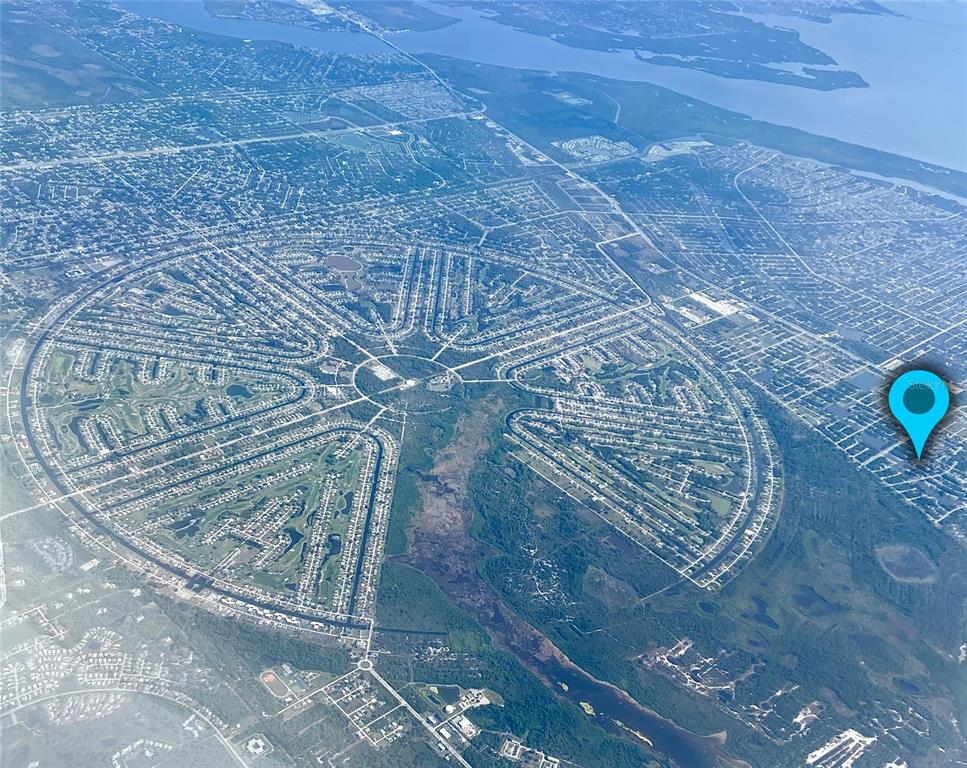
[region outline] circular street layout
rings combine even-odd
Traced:
[[[29,443],[67,512],[85,529],[141,567],[181,579],[196,595],[263,618],[269,614],[317,631],[357,634],[370,627],[400,452],[411,424],[423,419],[458,419],[479,397],[498,388],[507,402],[502,439],[516,461],[619,531],[642,558],[656,558],[674,578],[715,589],[752,556],[775,516],[778,477],[771,440],[746,393],[678,330],[621,270],[574,261],[550,266],[494,250],[365,243],[349,245],[308,238],[280,249],[235,245],[178,252],[131,267],[117,266],[101,286],[61,309],[30,352],[18,403]]]

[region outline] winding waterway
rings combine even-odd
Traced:
[[[558,688],[558,693],[581,706],[599,726],[618,736],[644,741],[647,745],[685,768],[710,768],[727,760],[721,753],[719,740],[714,737],[701,737],[677,726],[654,712],[639,705],[621,690],[594,678],[578,668],[552,657],[547,659],[532,658],[529,665]]]

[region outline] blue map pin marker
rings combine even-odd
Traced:
[[[890,387],[888,401],[891,412],[910,437],[919,461],[926,441],[935,427],[946,413],[949,407],[950,396],[945,381],[930,371],[919,369],[909,371],[898,377]]]

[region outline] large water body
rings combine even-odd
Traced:
[[[437,53],[487,64],[552,71],[576,71],[615,79],[647,81],[715,105],[773,123],[780,124],[960,170],[967,171],[967,1],[927,2],[883,2],[898,16],[836,15],[829,25],[782,16],[753,16],[768,24],[796,30],[803,41],[831,55],[845,69],[856,71],[870,84],[869,88],[823,91],[759,81],[728,79],[702,72],[652,64],[635,57],[634,53],[584,50],[502,25],[470,8],[421,3],[436,12],[460,19],[458,23],[435,31],[398,33],[389,39],[409,53]]]
[[[574,71],[623,80],[646,81],[752,117],[967,172],[967,2],[963,0],[882,2],[898,16],[836,15],[829,25],[783,16],[754,16],[769,25],[796,29],[803,41],[831,55],[844,68],[858,72],[869,84],[869,88],[821,91],[781,84],[724,78],[703,72],[651,64],[628,52],[591,51],[567,46],[552,39],[520,31],[497,23],[471,8],[447,6],[421,0],[421,5],[459,21],[436,31],[395,33],[387,38],[408,53],[435,53],[487,64],[550,71]],[[241,39],[279,41],[317,50],[351,53],[385,52],[388,48],[375,37],[354,32],[313,30],[269,22],[209,17],[202,0],[126,0],[121,7],[194,29]]]
[[[204,0],[120,0],[119,6],[136,14],[164,20],[182,27],[243,40],[284,42],[303,48],[340,53],[357,53],[362,54],[387,52],[388,48],[382,41],[368,34],[337,30],[318,30],[270,22],[242,19],[211,17],[205,8]]]

